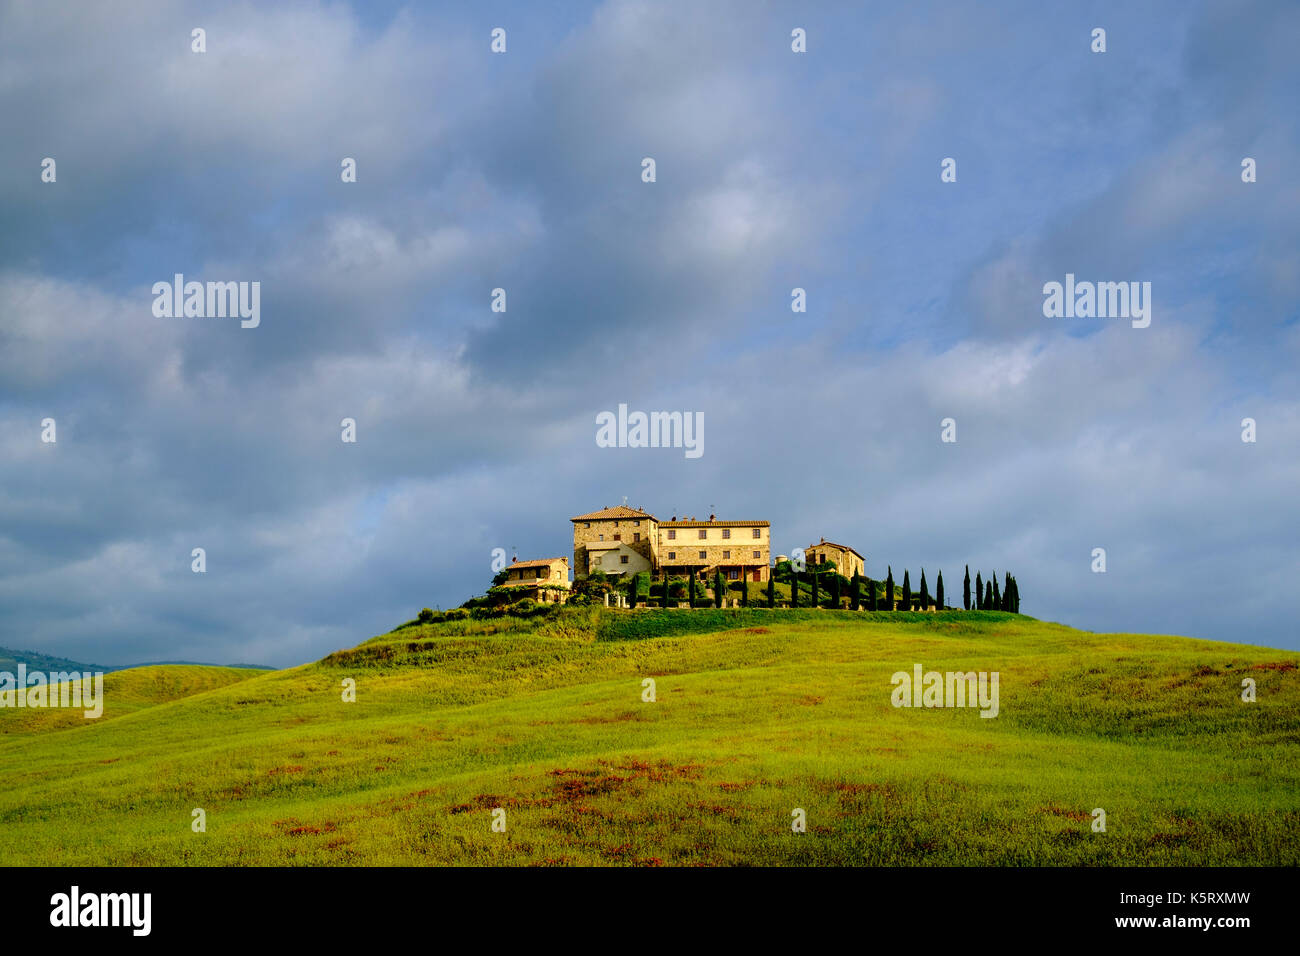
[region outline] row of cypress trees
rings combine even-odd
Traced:
[[[999,589],[996,573],[986,583],[977,570],[973,599],[971,589],[971,582],[968,565],[966,566],[963,590],[963,605],[966,610],[998,610],[1019,613],[1020,602],[1017,582],[1015,577],[1006,572],[1003,587]]]
[[[986,584],[978,571],[975,583],[974,608],[978,610],[999,610],[1019,613],[1019,593],[1015,577],[1006,572],[1004,585],[1000,590],[995,574]],[[851,581],[850,602],[853,610],[860,610],[865,605],[867,610],[893,610],[895,586],[891,567],[889,565],[883,593],[878,599],[876,581],[861,575],[854,575]],[[923,568],[918,592],[913,602],[909,571],[905,569],[899,610],[937,606],[940,610],[946,607],[942,571],[937,574],[934,596],[932,600]],[[721,608],[727,583],[719,570],[714,577],[714,606]],[[834,606],[839,607],[841,600],[841,576],[832,573],[829,591]],[[972,610],[971,579],[966,565],[963,587],[963,605],[966,610]],[[776,607],[775,576],[769,574],[767,590],[768,607]],[[696,575],[692,572],[688,577],[688,597],[690,606],[694,608],[696,600]],[[819,606],[818,573],[811,576],[811,606]],[[628,586],[631,605],[636,605],[639,575],[632,575]],[[668,574],[665,569],[662,586],[661,607],[669,607],[669,589]],[[796,574],[791,581],[791,607],[799,606],[798,581]],[[746,584],[741,591],[741,604],[747,606],[749,602],[749,590]],[[865,582],[867,595],[863,602],[862,586]]]

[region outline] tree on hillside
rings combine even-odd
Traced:
[[[852,577],[851,600],[851,608],[855,611],[859,610],[861,606],[860,596],[860,589],[861,577],[856,572]]]
[[[995,572],[992,577],[992,601],[990,607],[993,610],[1000,610],[1002,605],[1000,592]]]
[[[818,572],[814,569],[810,569],[811,581],[811,607],[815,608],[819,606]]]
[[[1014,575],[1010,580],[1011,593],[1010,612],[1018,614],[1020,602],[1018,588],[1018,583]]]
[[[691,607],[694,609],[697,597],[696,590],[696,573],[694,569],[690,569],[688,576],[688,599]]]
[[[741,605],[747,607],[749,603],[749,599],[748,595],[749,591],[748,587],[748,583],[744,575],[744,571],[742,570],[740,581],[741,595]]]
[[[981,575],[977,570],[975,585],[975,602],[976,610],[984,610],[984,587]]]
[[[910,578],[909,571],[905,569],[904,577],[902,587],[902,595],[901,610],[906,611],[911,611],[911,597]]]
[[[776,607],[775,577],[773,574],[769,574],[767,593],[768,593],[768,597],[769,607],[774,608]]]
[[[968,611],[971,609],[971,583],[968,563],[965,567],[965,573],[963,585],[963,601],[964,609]]]
[[[663,575],[661,602],[661,607],[666,608],[668,607],[669,597],[669,582],[667,569],[665,568]]]
[[[638,599],[640,572],[629,574],[628,581],[628,599],[629,607],[635,607]]]
[[[938,610],[943,610],[945,606],[945,598],[942,571],[938,573],[936,584],[936,604]]]
[[[1005,574],[1001,608],[1004,611],[1011,611],[1011,577],[1008,571]]]
[[[924,568],[922,567],[920,586],[919,603],[921,611],[927,610],[931,604]]]
[[[492,580],[492,587],[499,587],[505,584],[509,577],[509,569],[505,568],[495,574]]]
[[[990,610],[994,608],[993,601],[992,584],[986,582],[983,603],[983,609]]]
[[[722,608],[726,587],[726,583],[720,570],[715,573],[714,588],[714,592],[715,608]]]
[[[887,566],[887,576],[885,588],[885,605],[883,610],[890,611],[894,610],[894,580],[892,576],[892,566]]]
[[[867,609],[874,612],[878,609],[876,592],[877,584],[873,579],[867,578],[868,598]]]
[[[832,572],[832,599],[834,608],[839,609],[841,600],[841,580],[839,574]]]

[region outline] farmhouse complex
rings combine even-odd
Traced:
[[[766,607],[819,607],[882,610],[941,610],[949,608],[942,572],[933,577],[933,593],[923,568],[915,592],[906,568],[898,584],[889,565],[883,582],[866,576],[866,556],[851,546],[822,538],[787,555],[772,553],[771,525],[768,520],[682,517],[661,520],[652,513],[623,504],[572,517],[572,564],[567,556],[513,562],[497,572],[488,595],[482,600],[498,605],[530,598],[539,603],[604,600],[606,606],[641,607],[653,599],[662,605],[691,608],[712,601],[716,607],[748,605],[755,593]],[[1006,572],[1002,590],[995,575],[985,580],[978,571],[973,582],[967,567],[960,587],[964,609],[1019,611],[1019,590],[1013,576]]]

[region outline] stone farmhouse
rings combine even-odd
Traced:
[[[809,545],[805,550],[805,560],[807,565],[811,567],[827,562],[834,562],[838,573],[847,578],[865,574],[865,558],[852,547],[828,542],[823,536],[819,543]]]
[[[633,574],[642,571],[680,575],[695,572],[710,576],[720,571],[726,580],[766,581],[770,573],[770,522],[763,520],[719,520],[712,514],[707,521],[690,518],[661,521],[648,512],[622,505],[570,518],[573,525],[574,575],[579,580],[598,570],[608,575]]]

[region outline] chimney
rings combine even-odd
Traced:
[[[714,521],[716,516],[714,514],[710,514],[710,519],[709,517],[710,522]]]

